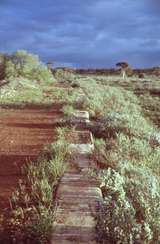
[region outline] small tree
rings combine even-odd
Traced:
[[[123,80],[124,79],[125,79],[127,75],[127,71],[129,70],[129,64],[126,62],[120,62],[115,65],[120,68]]]
[[[31,73],[33,68],[37,68],[40,64],[40,62],[38,56],[36,55],[31,54],[24,50],[17,50],[11,57],[11,59],[14,65],[15,65],[15,69],[19,77],[20,76],[25,76]]]

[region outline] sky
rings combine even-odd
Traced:
[[[0,0],[0,52],[10,53],[20,49],[23,49],[39,55],[41,60],[45,62],[54,61],[56,66],[70,66],[84,68],[106,68],[115,67],[116,62],[124,61],[128,62],[130,66],[136,68],[160,66],[160,0]]]

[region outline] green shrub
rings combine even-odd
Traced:
[[[57,69],[59,70],[56,70],[54,75],[57,81],[61,82],[65,82],[64,77],[64,71],[61,69]]]
[[[159,243],[160,229],[160,218],[159,214],[160,208],[159,204],[160,198],[160,191],[158,179],[152,175],[150,171],[148,171],[144,168],[141,168],[133,166],[129,163],[125,162],[122,162],[122,167],[119,172],[116,171],[110,168],[104,171],[101,176],[102,184],[102,190],[104,197],[104,208],[99,220],[98,228],[101,235],[101,239],[102,243],[136,244],[141,243]]]
[[[38,81],[47,82],[51,83],[55,81],[51,72],[39,59],[37,55],[31,54],[24,50],[19,50],[14,53],[10,55],[4,55],[4,59],[5,73],[5,78],[9,80],[13,80],[14,78],[21,77],[27,78],[33,80],[35,80],[34,79]]]
[[[51,72],[46,66],[42,65],[38,66],[37,68],[33,69],[31,73],[28,76],[28,78],[38,80],[36,81],[41,81],[42,83],[44,82],[48,84],[51,84],[55,82],[56,81],[53,76]]]
[[[74,82],[74,76],[72,72],[68,70],[60,69],[58,69],[56,70],[54,75],[57,81],[60,82],[64,83],[64,82],[68,83],[66,82],[70,83]]]

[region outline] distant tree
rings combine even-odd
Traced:
[[[115,65],[120,68],[123,80],[124,79],[125,79],[127,75],[127,71],[129,70],[129,64],[126,62],[119,62]]]

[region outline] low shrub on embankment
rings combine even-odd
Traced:
[[[13,106],[13,107],[17,106],[36,105],[34,104],[43,105],[49,105],[53,104],[52,98],[47,97],[45,91],[45,87],[49,87],[53,85],[56,81],[48,67],[40,61],[37,55],[31,54],[23,50],[19,50],[11,54],[0,54],[0,63],[3,68],[3,73],[4,75],[3,80],[0,81],[0,105],[3,106]]]

